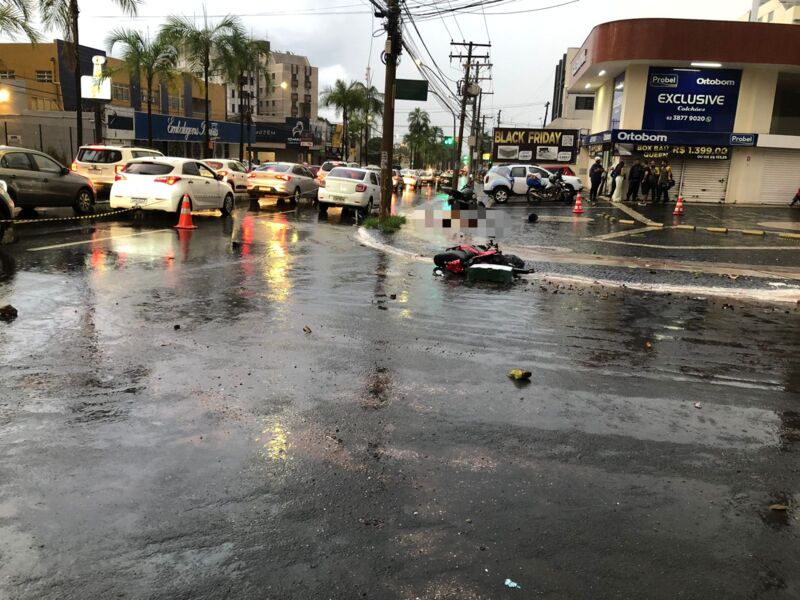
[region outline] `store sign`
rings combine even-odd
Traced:
[[[741,70],[725,69],[698,70],[694,69],[677,69],[665,67],[651,67],[649,71],[643,122],[643,129],[682,131],[729,132],[733,129],[740,87]]]
[[[554,163],[573,163],[577,155],[579,132],[573,129],[532,129],[496,128],[493,135],[494,141],[492,155],[494,161],[531,163],[544,161]]]
[[[647,160],[653,159],[654,160],[666,158],[688,158],[706,160],[730,160],[730,148],[725,146],[678,146],[647,144],[634,144],[633,149],[635,153],[640,155]]]
[[[732,146],[756,146],[759,135],[750,133],[741,134],[683,131],[654,131],[632,130],[612,130],[610,133],[613,143],[639,143],[662,144],[674,146],[711,146],[715,147]]]
[[[257,143],[277,143],[297,147],[309,147],[313,146],[314,138],[307,119],[293,118],[287,118],[284,123],[257,123],[255,134]]]
[[[240,139],[240,129],[239,124],[222,121],[212,121],[207,124],[204,120],[195,118],[152,114],[152,132],[154,140],[168,141],[205,142],[206,130],[213,141],[229,143],[238,143]],[[136,111],[134,117],[134,127],[136,138],[141,139],[147,139],[147,113]],[[245,143],[250,141],[252,132],[251,127],[245,125],[244,132]]]

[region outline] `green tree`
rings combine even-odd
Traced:
[[[244,160],[244,124],[246,119],[251,124],[250,99],[244,88],[246,78],[260,74],[266,75],[269,56],[269,42],[262,40],[256,40],[239,31],[224,37],[218,49],[218,55],[214,62],[215,70],[224,75],[226,80],[238,83],[240,133],[239,148],[239,160]],[[246,106],[243,100],[247,100]]]
[[[349,84],[339,78],[332,87],[328,87],[322,92],[320,100],[323,105],[327,107],[334,107],[337,115],[342,113],[342,129],[343,157],[345,161],[349,158],[349,118],[352,111],[357,111],[359,107],[363,104],[362,97],[358,82],[352,82]]]
[[[159,83],[168,84],[173,80],[176,73],[178,54],[174,46],[166,41],[161,35],[154,40],[143,37],[139,31],[123,28],[119,28],[111,31],[105,40],[110,54],[116,45],[124,46],[122,58],[127,69],[133,78],[138,81],[140,77],[144,75],[147,98],[147,134],[148,146],[152,147],[152,101],[154,80],[158,75]]]
[[[363,121],[363,135],[359,137],[359,143],[362,149],[362,159],[364,164],[368,164],[369,160],[367,151],[368,141],[370,134],[370,123],[374,121],[373,117],[382,116],[384,106],[383,95],[372,85],[366,85],[360,82],[355,82],[351,84],[358,92],[359,97],[357,109]]]
[[[430,117],[428,113],[416,107],[408,116],[408,133],[404,136],[404,140],[409,146],[411,157],[411,168],[416,168],[420,161],[420,151],[424,148],[430,128]]]
[[[75,93],[76,121],[77,128],[76,139],[78,147],[83,144],[82,101],[80,92],[81,88],[81,54],[79,36],[79,7],[78,0],[39,0],[41,19],[46,29],[51,30],[55,29],[61,31],[67,44],[67,59],[73,71]],[[135,16],[141,0],[113,0],[114,4],[126,14]]]
[[[28,0],[4,0],[0,6],[0,33],[14,38],[19,35],[27,36],[31,43],[35,43],[39,41],[40,37],[37,31],[31,27],[30,23],[32,19],[32,3]]]
[[[204,157],[211,157],[209,102],[208,95],[209,77],[212,71],[212,58],[219,54],[229,37],[235,34],[243,34],[243,29],[238,17],[228,15],[215,24],[209,24],[207,17],[204,13],[202,24],[198,25],[194,20],[184,16],[169,16],[160,33],[166,41],[174,45],[194,74],[202,77],[204,88],[204,111],[205,122]]]

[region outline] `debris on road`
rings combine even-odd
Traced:
[[[696,402],[695,401],[694,406],[697,409],[701,409],[702,407],[702,406],[701,402]]]
[[[175,324],[173,327],[174,330],[176,331],[181,329],[181,326],[179,324]]]
[[[310,327],[306,325],[303,327],[303,331],[307,334],[310,334],[312,331]]]
[[[769,506],[769,510],[779,512],[788,511],[788,506],[784,504],[773,504]]]
[[[509,588],[516,589],[522,589],[522,588],[519,584],[508,578],[507,578],[504,583],[505,586]]]
[[[532,374],[530,371],[526,371],[521,369],[512,369],[508,375],[511,379],[518,381],[524,381],[529,380]]]
[[[646,341],[644,345],[645,349],[649,350],[652,349],[653,345],[654,344],[650,341]]]
[[[530,213],[527,218],[528,223],[534,223],[538,221],[538,215],[535,213]]]
[[[9,304],[0,308],[0,320],[4,321],[9,322],[17,318],[18,312],[16,308]]]

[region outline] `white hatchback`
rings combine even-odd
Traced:
[[[195,210],[212,209],[219,209],[223,215],[228,215],[233,211],[235,204],[233,192],[230,186],[206,164],[198,160],[175,157],[161,157],[149,159],[138,159],[129,162],[117,176],[110,193],[110,208],[137,208],[179,213],[184,195],[188,195],[191,209]]]
[[[365,215],[370,213],[375,206],[379,205],[381,196],[380,175],[374,171],[362,168],[334,167],[321,184],[318,196],[320,213],[324,213],[329,206],[336,206],[357,208]]]
[[[164,156],[160,151],[144,148],[117,146],[92,145],[80,147],[76,158],[72,163],[71,170],[90,179],[97,195],[101,195],[109,191],[115,180],[115,175],[121,172],[127,162],[139,158],[151,158]]]
[[[247,192],[248,170],[242,163],[237,160],[231,159],[206,159],[204,162],[214,170],[218,174],[223,176],[223,180],[229,185],[234,192]]]

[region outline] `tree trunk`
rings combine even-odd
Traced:
[[[78,0],[70,0],[69,8],[70,26],[72,29],[72,36],[74,47],[75,68],[74,73],[76,118],[77,132],[76,140],[78,148],[83,144],[83,131],[82,127],[83,123],[82,112],[81,89],[81,63],[79,39],[78,22],[79,11]]]
[[[153,148],[152,131],[152,84],[153,77],[151,76],[147,78],[147,117],[148,139],[148,147]]]
[[[349,145],[348,144],[347,109],[346,105],[343,108],[343,129],[342,134],[343,154],[342,158],[346,163],[349,157],[348,154]]]
[[[239,83],[239,104],[240,126],[239,159],[240,162],[243,161],[244,155],[244,113],[242,109],[243,80],[244,74],[240,72]]]
[[[205,141],[205,147],[203,153],[204,158],[211,158],[210,125],[209,101],[208,98],[209,72],[209,58],[207,55],[204,65],[204,77],[205,125],[204,135]]]

